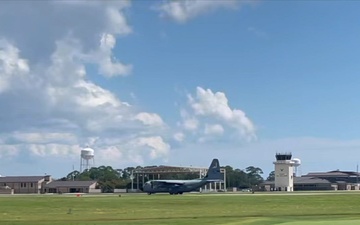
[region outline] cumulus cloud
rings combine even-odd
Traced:
[[[223,8],[228,9],[235,9],[241,4],[247,3],[249,1],[225,0],[220,1],[206,0],[175,0],[171,1],[166,1],[157,7],[160,12],[160,17],[168,17],[178,22],[183,23],[198,16]]]
[[[98,50],[92,54],[85,57],[83,58],[87,58],[91,60],[88,61],[97,62],[99,63],[99,73],[104,75],[107,77],[111,77],[121,75],[129,75],[134,67],[132,65],[128,65],[120,62],[114,57],[112,55],[112,51],[116,44],[116,40],[114,36],[112,34],[104,33],[101,38],[100,42],[100,46]]]
[[[139,113],[135,116],[135,119],[141,121],[143,124],[148,125],[152,125],[159,126],[164,125],[164,123],[160,116],[154,113],[150,113],[143,112]]]
[[[23,75],[24,76],[29,72],[29,68],[28,63],[25,59],[19,58],[19,49],[16,48],[3,39],[0,39],[0,93],[6,91],[9,87],[11,85],[12,81],[16,79],[21,80]]]
[[[57,133],[51,132],[43,133],[29,132],[25,133],[23,132],[17,132],[17,131],[9,135],[9,138],[13,140],[11,141],[14,142],[15,141],[20,143],[45,144],[55,143],[58,142],[70,144],[74,144],[78,142],[76,135],[72,133]]]
[[[29,2],[25,1],[20,4],[18,2],[8,1],[1,2],[0,13],[0,36],[4,36],[9,40],[23,52],[24,57],[33,62],[43,63],[48,60],[48,56],[53,53],[56,48],[56,42],[66,36],[76,37],[80,41],[83,52],[82,53],[85,60],[99,65],[99,72],[108,77],[119,75],[128,75],[132,69],[132,65],[119,62],[112,54],[111,50],[115,47],[116,42],[115,37],[119,36],[121,37],[131,34],[132,29],[128,23],[124,12],[131,6],[130,1],[76,1],[76,3],[69,3],[73,1],[63,1],[49,0],[51,1],[33,2]]]
[[[135,146],[144,147],[148,147],[150,150],[150,157],[153,159],[163,156],[167,156],[169,152],[170,146],[169,144],[165,143],[161,136],[155,136],[153,137],[143,137],[136,139],[134,144]]]
[[[173,137],[176,141],[181,142],[183,141],[185,137],[184,133],[180,132],[176,132],[178,133],[175,133]]]
[[[37,156],[45,157],[50,155],[57,156],[73,156],[77,155],[79,151],[79,147],[78,145],[74,145],[58,144],[52,143],[54,144],[41,144],[43,145],[37,144],[30,144],[21,146],[23,150],[25,150],[29,149],[31,153]]]
[[[224,131],[224,129],[220,124],[216,124],[212,125],[206,124],[205,127],[204,134],[211,135],[222,135]]]
[[[1,149],[0,154],[0,158],[5,158],[14,157],[18,155],[19,153],[19,149],[17,145],[7,144],[1,144],[0,147]]]
[[[192,131],[196,130],[198,128],[199,124],[198,120],[194,118],[188,118],[190,119],[186,119],[183,123],[183,125],[184,129]]]
[[[11,157],[23,151],[39,157],[53,156],[78,157],[81,146],[89,144],[94,148],[102,163],[123,161],[128,160],[139,162],[144,159],[165,159],[169,153],[170,147],[163,138],[159,127],[165,124],[159,115],[149,112],[140,112],[130,104],[123,101],[108,90],[91,81],[88,76],[87,64],[95,64],[100,74],[109,77],[130,75],[132,68],[131,64],[119,62],[112,53],[119,38],[130,34],[132,30],[126,19],[124,11],[130,7],[130,1],[51,1],[16,4],[10,1],[0,2],[0,107],[7,110],[0,111],[2,125],[0,129],[0,157]]]
[[[214,92],[209,89],[205,89],[201,87],[197,87],[195,96],[188,95],[188,102],[190,110],[184,112],[184,109],[181,113],[184,121],[182,123],[184,128],[191,128],[191,130],[198,130],[198,128],[202,127],[200,123],[202,122],[206,123],[203,132],[204,135],[212,135],[221,136],[226,130],[224,126],[229,130],[235,130],[239,137],[248,140],[252,140],[256,138],[256,130],[253,123],[241,109],[232,109],[229,105],[226,95],[222,92]],[[193,118],[194,121],[197,121],[196,126],[188,126],[189,118]],[[216,124],[209,125],[209,122]],[[201,140],[205,140],[203,137]]]
[[[181,110],[180,113],[181,116],[183,121],[178,123],[178,125],[184,129],[189,131],[193,131],[197,130],[199,125],[199,121],[193,116],[189,114],[186,110]]]

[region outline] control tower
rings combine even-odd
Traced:
[[[275,190],[278,191],[293,191],[293,185],[294,179],[293,175],[294,173],[294,163],[291,159],[293,154],[289,153],[277,153],[275,157],[276,157],[276,161],[274,162],[275,168]]]

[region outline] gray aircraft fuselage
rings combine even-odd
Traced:
[[[185,192],[190,192],[198,189],[208,183],[213,182],[205,179],[196,179],[192,180],[171,180],[171,183],[166,183],[161,180],[149,181],[145,183],[143,187],[143,191],[149,193],[149,194],[154,193],[166,193],[181,194]],[[175,183],[178,182],[179,184]]]

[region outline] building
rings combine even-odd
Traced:
[[[44,193],[100,193],[102,189],[98,189],[96,188],[97,184],[97,181],[53,181],[44,185]]]
[[[31,194],[54,193],[101,193],[101,189],[97,189],[97,181],[64,181],[54,180],[48,175],[46,176],[10,176],[0,177],[0,194]]]
[[[283,154],[276,154],[276,160],[277,161],[273,162],[275,166],[275,186],[274,188],[278,191],[293,191],[294,189],[293,185],[294,181],[294,163],[291,159],[292,155],[293,154],[287,153]]]
[[[317,190],[360,190],[360,173],[351,171],[343,171],[337,170],[326,172],[313,172],[299,177],[296,173],[296,168],[300,166],[301,160],[297,158],[291,159],[293,154],[289,153],[283,154],[276,154],[276,161],[274,162],[275,168],[275,177],[274,181],[265,181],[259,186],[259,190],[268,191],[294,191]]]
[[[312,172],[302,176],[305,177],[316,177],[329,180],[330,182],[334,183],[339,182],[354,183],[358,183],[359,181],[359,176],[360,174],[357,172],[350,171],[346,171],[334,170],[335,171],[323,172]]]
[[[149,180],[161,179],[161,175],[176,174],[196,174],[199,178],[203,178],[206,174],[209,168],[193,167],[166,166],[162,165],[160,166],[153,166],[141,168],[138,168],[133,171],[131,184],[130,191],[135,192],[141,191],[142,186],[145,182],[145,176]],[[221,191],[226,191],[226,168],[220,168],[220,172],[223,176],[222,181],[218,182],[213,182],[206,185],[197,191],[204,192],[212,191],[216,192]]]
[[[334,188],[331,182],[325,179],[323,179],[315,177],[295,177],[294,182],[294,191],[298,191],[315,190],[334,190]]]
[[[346,171],[334,170],[336,171],[322,172],[317,172],[309,173],[300,177],[294,177],[294,191],[300,191],[313,190],[311,191],[320,190],[359,190],[359,173],[350,171]],[[269,191],[277,191],[275,181],[266,181],[261,184],[260,190]]]
[[[333,170],[335,171],[323,172],[317,172],[309,173],[303,176],[304,177],[314,177],[326,180],[330,182],[331,183],[334,190],[359,190],[359,179],[360,173],[351,171],[347,171]]]
[[[302,191],[313,190],[311,191],[320,190],[335,190],[335,189],[334,185],[330,182],[328,180],[314,177],[294,177],[293,190],[296,191]],[[264,181],[260,186],[260,190],[267,191],[276,191],[279,189],[276,189],[275,181]]]
[[[3,176],[5,177],[0,177],[0,187],[2,187],[0,193],[8,193],[10,189],[11,190],[13,190],[11,192],[15,194],[37,194],[42,192],[43,186],[47,183],[52,181],[51,176]]]

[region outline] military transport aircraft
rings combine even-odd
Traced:
[[[143,191],[148,193],[150,195],[154,193],[168,193],[172,195],[175,194],[182,194],[185,192],[190,192],[202,187],[208,183],[214,182],[218,182],[223,181],[223,176],[220,171],[220,167],[218,159],[213,159],[211,164],[205,177],[200,179],[186,180],[155,180],[147,181],[143,186]]]

